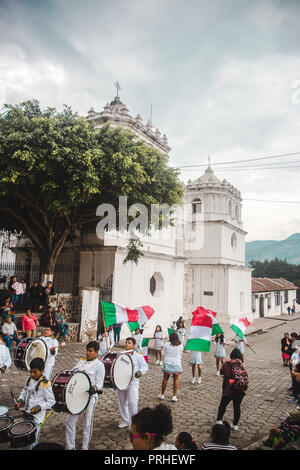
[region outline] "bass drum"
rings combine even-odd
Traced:
[[[125,353],[108,352],[99,359],[102,361],[105,367],[105,372],[104,387],[111,387],[115,389],[122,390],[126,389],[130,384],[133,378],[134,368],[133,362],[131,356]]]
[[[13,418],[9,416],[1,416],[0,419],[0,443],[8,442],[9,440],[8,435],[8,431],[12,425],[13,423]]]
[[[30,363],[33,358],[39,357],[46,361],[47,357],[47,346],[45,342],[41,339],[35,338],[25,338],[20,342],[15,350],[14,359],[14,364],[18,369],[23,370],[30,371]]]
[[[37,427],[33,422],[24,420],[12,425],[9,429],[7,433],[8,435],[8,439],[12,448],[16,448],[25,447],[35,442],[36,438]]]
[[[63,371],[58,372],[52,380],[52,388],[56,403],[53,407],[54,410],[58,412],[66,412],[74,415],[79,414],[86,409],[90,400],[89,390],[91,386],[91,382],[89,377],[84,371]]]

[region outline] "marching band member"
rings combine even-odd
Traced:
[[[118,398],[119,404],[120,414],[122,421],[119,425],[119,428],[123,428],[131,426],[131,419],[133,415],[137,414],[138,410],[139,390],[139,378],[148,371],[148,365],[144,358],[142,354],[134,350],[136,343],[135,339],[132,337],[126,338],[125,347],[128,354],[130,354],[133,361],[134,367],[134,377],[132,381],[128,387],[124,390],[118,390]]]
[[[40,338],[46,343],[47,349],[47,358],[45,362],[45,366],[44,375],[47,379],[47,380],[51,380],[52,373],[55,361],[58,351],[58,342],[54,335],[55,333],[55,328],[52,326],[50,326],[45,328],[44,332],[44,336]]]
[[[86,409],[81,413],[77,415],[67,414],[66,421],[66,450],[75,450],[76,425],[81,414],[83,415],[83,433],[82,450],[88,450],[88,448],[92,433],[94,413],[96,405],[98,401],[98,393],[101,393],[103,386],[105,375],[105,368],[103,363],[98,359],[99,343],[96,341],[90,341],[86,347],[86,358],[82,358],[75,366],[73,370],[85,372],[89,376],[92,385],[89,391],[90,397],[90,401]]]
[[[2,332],[0,332],[0,376],[5,373],[7,369],[11,366],[11,358],[9,350],[5,343],[4,338],[4,336]]]
[[[41,429],[41,425],[44,420],[47,409],[51,409],[55,403],[55,398],[52,389],[51,383],[43,375],[45,364],[43,358],[35,357],[30,363],[30,376],[23,389],[15,406],[16,410],[19,410],[23,405],[25,410],[23,415],[24,419],[33,421],[37,428],[35,442],[23,448],[23,450],[30,450],[38,444]]]

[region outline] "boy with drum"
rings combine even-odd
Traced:
[[[36,425],[35,441],[27,446],[22,448],[24,450],[31,450],[38,442],[42,423],[45,418],[46,410],[52,408],[55,403],[55,398],[52,389],[51,383],[45,378],[43,374],[45,366],[44,360],[36,356],[30,363],[30,376],[23,389],[15,406],[16,410],[19,410],[23,406],[25,410],[23,416],[24,420],[31,421]]]
[[[82,358],[75,366],[72,370],[85,372],[89,376],[91,383],[91,388],[87,391],[90,395],[90,400],[88,405],[82,413],[74,415],[68,413],[66,420],[66,450],[75,450],[76,425],[81,414],[83,415],[83,433],[82,450],[88,450],[88,448],[92,433],[94,413],[96,405],[98,401],[98,394],[103,392],[102,391],[105,375],[105,368],[103,363],[98,359],[99,343],[96,341],[90,341],[86,347],[86,358]]]
[[[54,326],[48,326],[50,327],[46,327],[44,331],[44,335],[39,339],[43,340],[46,344],[47,348],[47,358],[45,362],[45,366],[44,375],[45,376],[47,380],[51,380],[51,377],[57,353],[58,353],[58,342],[54,335],[55,335],[55,330]]]
[[[136,345],[136,341],[132,336],[126,339],[125,345],[126,353],[131,355],[134,367],[134,377],[132,381],[128,387],[124,390],[118,390],[118,398],[119,404],[120,414],[122,421],[119,425],[119,428],[125,428],[131,426],[131,420],[132,416],[138,413],[139,387],[139,378],[148,371],[148,365],[144,358],[142,354],[134,350]]]

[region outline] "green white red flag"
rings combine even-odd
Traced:
[[[139,314],[137,309],[131,309],[127,307],[118,304],[107,302],[102,301],[101,304],[104,321],[106,327],[117,323],[132,322],[138,321],[138,316]]]
[[[143,338],[141,346],[142,352],[143,355],[147,363],[148,363],[148,347],[149,339],[151,338]]]
[[[210,310],[208,310],[209,313],[207,314],[211,316],[213,322],[212,331],[212,336],[219,334],[224,334],[224,333],[218,322],[217,323],[215,316],[216,318],[217,313]]]
[[[128,324],[131,332],[136,331],[134,330],[142,326],[151,318],[155,311],[152,307],[148,306],[143,306],[141,307],[135,307],[138,312],[138,320],[134,322],[129,322]]]
[[[184,349],[187,350],[191,350],[208,352],[210,349],[213,321],[212,316],[207,310],[202,307],[198,307],[193,313],[189,337]]]
[[[245,332],[246,328],[250,325],[250,323],[246,317],[239,319],[238,322],[232,325],[231,326],[232,330],[242,339],[244,339]]]

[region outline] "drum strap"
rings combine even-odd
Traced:
[[[41,382],[46,383],[49,381],[43,376],[42,377],[38,382],[36,386],[35,392],[36,391],[37,393],[40,384]],[[30,376],[26,383],[26,386],[28,386],[31,379],[31,378]]]

